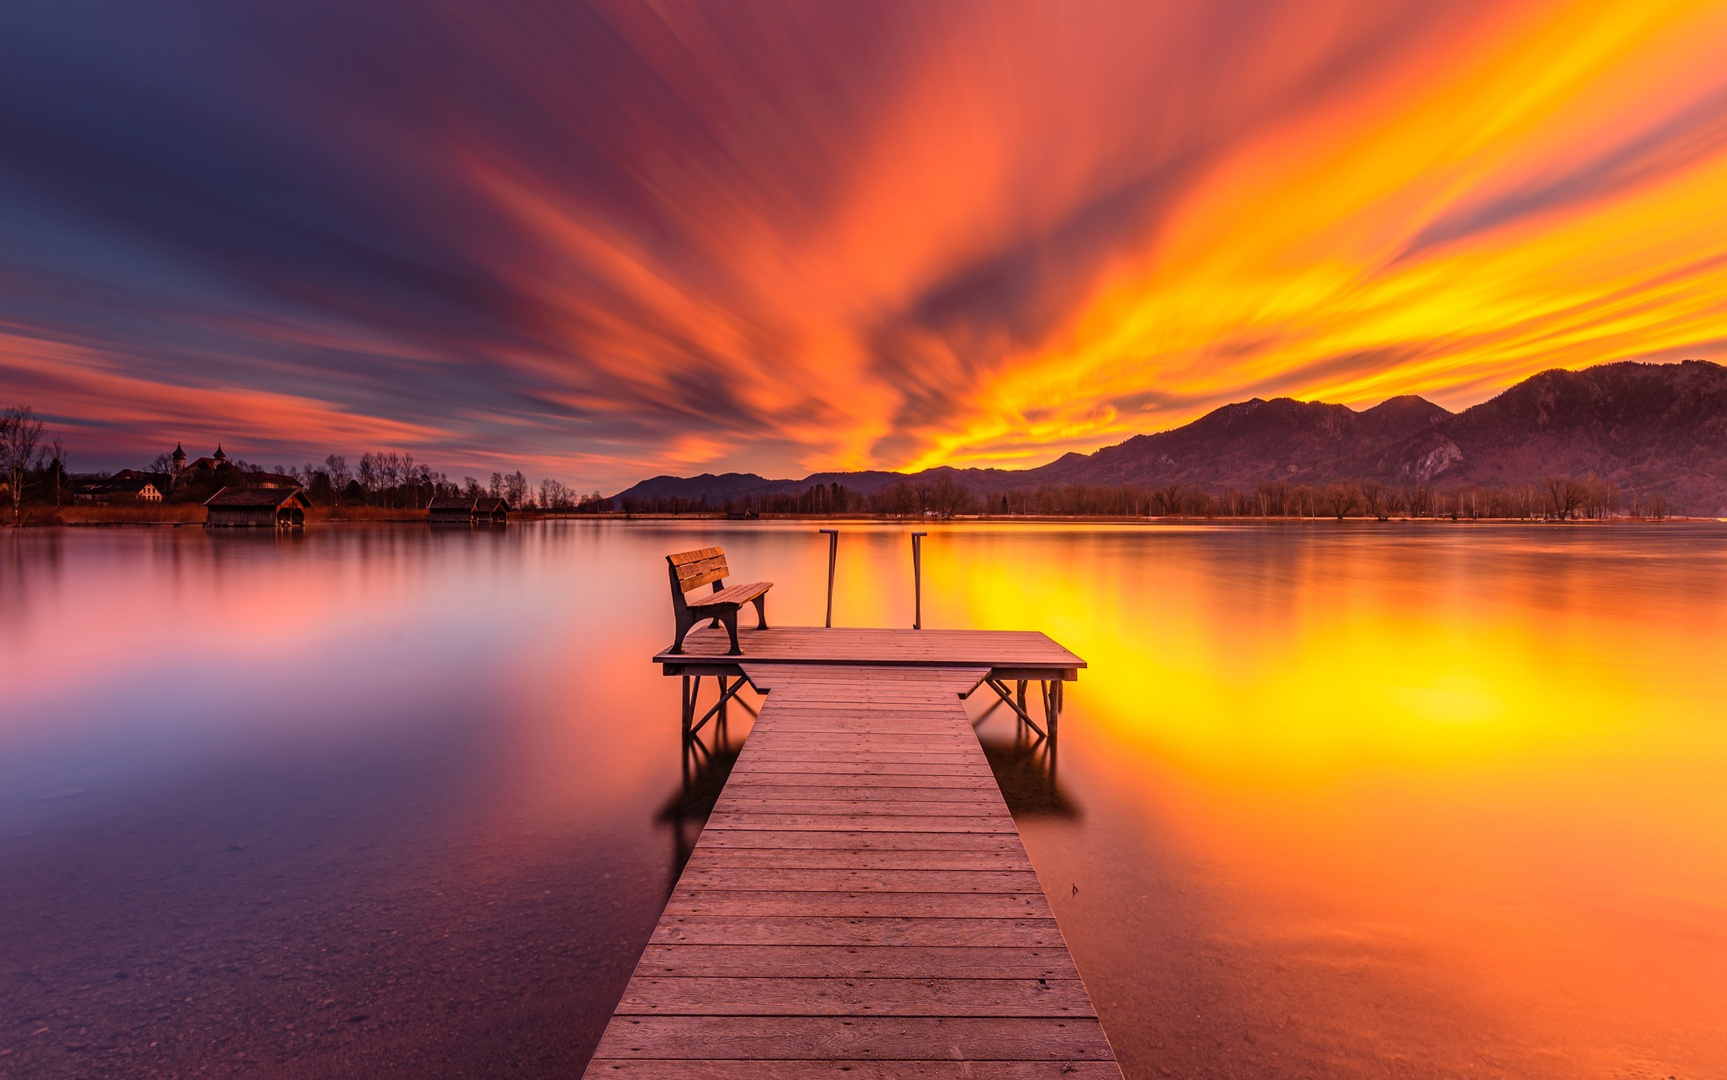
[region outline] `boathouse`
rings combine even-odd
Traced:
[[[244,488],[224,487],[204,503],[207,513],[205,524],[209,527],[239,527],[298,528],[304,525],[306,511],[310,505],[302,489],[278,487],[266,488]]]
[[[468,496],[437,496],[432,499],[428,506],[428,521],[433,524],[451,524],[468,525],[473,521],[476,499]]]
[[[494,524],[501,525],[506,523],[511,507],[507,499],[499,497],[480,497],[475,501],[473,519],[477,524]]]

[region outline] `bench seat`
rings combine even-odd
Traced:
[[[691,609],[719,605],[728,605],[741,606],[767,593],[772,587],[772,582],[757,582],[730,586],[713,593],[692,598],[686,597],[685,602]]]

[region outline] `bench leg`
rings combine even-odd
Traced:
[[[752,601],[757,612],[758,618],[758,625],[757,629],[768,629],[765,616],[765,594],[756,598]]]
[[[723,621],[730,639],[730,650],[728,655],[742,655],[741,649],[739,645],[737,623],[737,609],[734,607],[717,617],[716,621]]]
[[[698,620],[681,613],[675,613],[676,623],[674,644],[668,652],[680,655],[683,651],[683,642],[688,632]]]

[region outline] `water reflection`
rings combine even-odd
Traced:
[[[980,732],[980,743],[1009,810],[1016,819],[1032,816],[1049,816],[1068,819],[1078,819],[1078,805],[1061,788],[1057,780],[1057,747],[1059,736],[1054,738],[1032,732],[1026,724],[1016,720],[1012,725],[1013,735],[1009,737],[993,736]]]
[[[1174,528],[929,526],[923,554],[925,626],[1044,629],[1091,663],[1068,693],[1057,753],[997,710],[979,734],[1128,1076],[1727,1076],[1727,741],[1719,657],[1727,653],[1727,532],[1717,527],[1571,528],[1371,527]],[[563,522],[485,531],[328,527],[281,539],[184,529],[0,531],[0,641],[11,681],[0,703],[0,1052],[0,1076],[228,1075],[394,1076],[574,1075],[591,1050],[746,733],[747,711],[683,744],[677,686],[647,660],[672,634],[663,555],[721,545],[740,578],[774,581],[775,622],[821,625],[828,550],[812,524]],[[914,615],[907,529],[847,525],[838,549],[835,624],[909,627]]]
[[[673,841],[673,855],[668,868],[665,896],[669,898],[742,750],[747,729],[734,729],[730,720],[734,709],[753,718],[758,712],[757,707],[740,694],[720,703],[712,721],[683,740],[681,751],[682,782],[677,791],[657,812],[654,820],[669,827]]]

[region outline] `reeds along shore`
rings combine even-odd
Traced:
[[[1174,520],[1307,521],[1316,520],[1565,522],[1662,521],[1673,517],[1661,495],[1623,497],[1611,482],[1585,481],[1558,480],[1517,488],[1389,489],[1370,484],[1340,484],[1321,489],[1307,486],[1267,484],[1252,492],[1208,493],[1195,488],[1148,490],[1131,487],[1050,487],[954,500],[928,497],[904,484],[862,498],[828,490],[822,500],[803,495],[742,499],[715,507],[704,500],[587,498],[573,505],[538,506],[533,500],[512,512],[513,519],[568,518],[759,518],[893,521],[939,519],[1031,520],[1046,521]],[[23,525],[195,524],[204,521],[203,506],[191,503],[118,503],[28,507]],[[407,522],[427,520],[423,506],[313,505],[308,522]]]
[[[1196,486],[1060,485],[977,494],[942,478],[930,482],[906,481],[863,495],[838,484],[816,485],[794,495],[745,496],[716,507],[703,500],[621,497],[611,501],[625,514],[679,515],[725,513],[753,515],[916,517],[1274,518],[1344,518],[1465,520],[1608,520],[1623,516],[1659,520],[1670,516],[1666,498],[1658,492],[1624,495],[1616,483],[1593,477],[1550,477],[1541,483],[1494,488],[1467,486],[1448,488],[1426,485],[1394,487],[1374,482],[1341,482],[1318,486],[1275,481],[1260,483],[1252,489],[1210,492]]]

